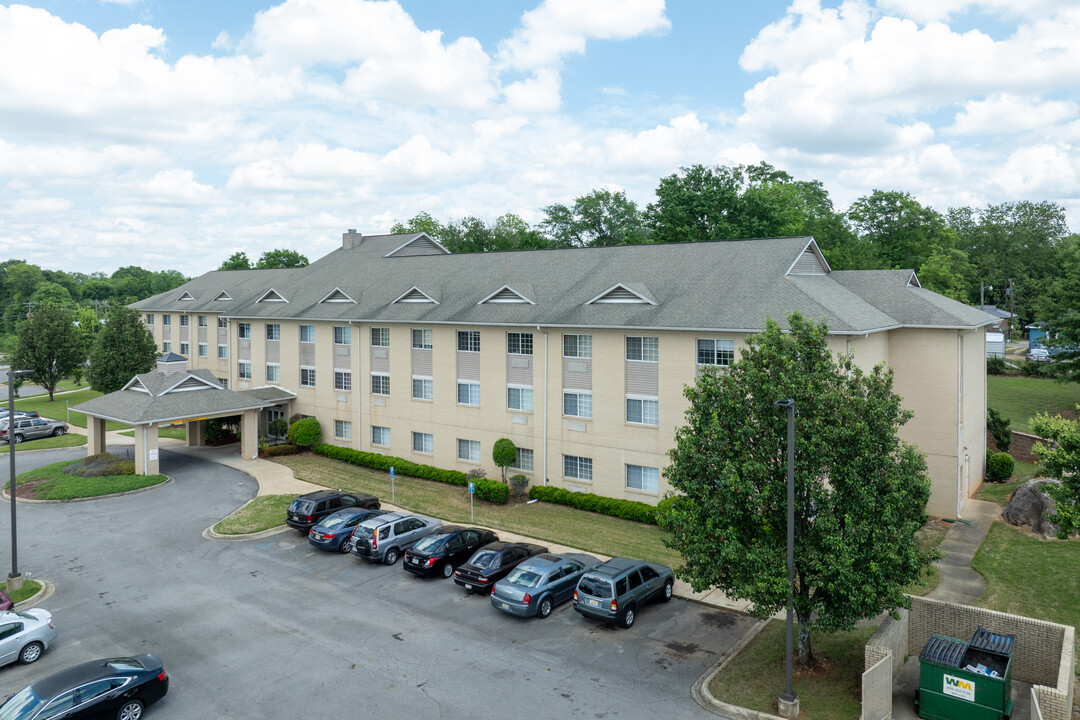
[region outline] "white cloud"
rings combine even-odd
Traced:
[[[160,171],[147,181],[141,184],[140,189],[155,201],[165,203],[183,203],[202,202],[210,199],[214,189],[208,185],[198,183],[195,179],[194,172],[187,169],[170,169]]]
[[[1080,191],[1080,153],[1075,149],[1051,145],[1042,144],[1020,148],[1011,153],[1000,170],[994,173],[992,180],[1006,196],[1014,199],[1055,197],[1064,194],[1074,194]]]
[[[707,134],[708,127],[692,113],[674,118],[667,125],[663,125],[632,135],[628,133],[617,133],[605,139],[605,148],[611,166],[626,171],[643,171],[652,168],[666,168],[673,169],[686,162],[708,141]]]
[[[47,198],[19,198],[13,201],[8,211],[11,214],[21,215],[52,214],[64,213],[72,208],[73,202],[66,198],[49,197]]]
[[[541,68],[536,71],[533,76],[525,80],[513,83],[504,88],[504,92],[509,108],[516,112],[528,113],[533,112],[551,112],[557,110],[561,105],[560,86],[560,78],[557,72],[549,69]]]
[[[230,35],[227,31],[222,30],[211,44],[211,47],[221,50],[233,50],[234,44]]]
[[[1073,5],[1073,0],[879,0],[878,5],[883,11],[890,12],[924,23],[946,20],[954,16],[970,12],[979,12],[1011,16],[1046,14],[1055,10],[1066,9]]]
[[[1031,98],[1008,94],[995,94],[983,100],[973,100],[963,103],[963,110],[956,115],[953,125],[946,131],[959,135],[992,135],[1033,130],[1061,124],[1076,117],[1080,108],[1075,101],[1042,101],[1038,98]]]

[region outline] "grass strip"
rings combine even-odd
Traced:
[[[74,447],[85,445],[87,441],[86,436],[72,433],[59,436],[53,436],[32,440],[27,440],[20,444],[16,452],[21,452],[27,450],[35,450]],[[10,450],[7,442],[0,445],[0,454],[6,453]]]
[[[63,461],[25,472],[18,476],[17,481],[20,487],[31,486],[33,491],[30,499],[45,500],[69,500],[95,497],[134,490],[159,484],[168,479],[166,475],[109,475],[94,477],[82,477],[65,473],[63,469],[73,463],[69,461]],[[10,483],[6,483],[4,488],[10,488]],[[20,489],[20,497],[27,497],[22,494]]]
[[[253,533],[282,525],[288,506],[296,495],[267,495],[259,496],[218,523],[213,528],[214,532],[225,535]]]
[[[988,407],[992,408],[1011,421],[1011,429],[1027,433],[1031,432],[1029,421],[1037,412],[1046,412],[1052,415],[1061,414],[1070,418],[1077,418],[1076,406],[1080,403],[1080,383],[1059,383],[1052,379],[1009,376],[987,376],[987,395]]]
[[[42,589],[42,583],[35,580],[27,579],[23,582],[23,587],[17,591],[7,593],[12,600],[16,604],[36,595]]]

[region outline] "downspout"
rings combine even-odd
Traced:
[[[966,498],[963,490],[965,465],[961,462],[967,450],[964,441],[963,386],[964,381],[963,364],[963,335],[976,332],[977,328],[971,330],[958,332],[957,337],[957,453],[957,472],[956,493],[957,497],[956,516],[958,520],[962,519],[961,515],[962,505]]]
[[[547,470],[548,460],[548,380],[549,366],[548,343],[549,336],[547,331],[543,331],[539,325],[536,329],[544,334],[545,338],[544,351],[545,370],[544,375],[543,410],[543,459],[542,463],[543,481],[544,486],[548,485],[548,474]]]

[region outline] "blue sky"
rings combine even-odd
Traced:
[[[316,258],[335,247],[346,227],[376,233],[423,210],[443,220],[473,215],[489,220],[510,212],[535,223],[547,204],[567,202],[597,187],[623,190],[642,207],[651,201],[658,179],[691,164],[773,163],[801,179],[821,179],[839,208],[876,188],[905,190],[938,209],[1029,199],[1061,202],[1075,231],[1080,228],[1080,43],[1080,9],[1068,0],[798,0],[790,2],[679,2],[656,0],[310,0],[203,2],[61,0],[0,7],[0,258],[17,257],[51,268],[107,273],[128,264],[200,275],[240,249],[255,257],[267,249],[289,247]]]

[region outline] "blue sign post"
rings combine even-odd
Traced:
[[[392,483],[392,501],[396,504],[395,481],[395,470],[394,466],[390,466],[390,475]]]
[[[468,481],[468,491],[470,495],[470,522],[474,522],[474,515],[473,500],[475,492],[475,485],[473,481]]]

